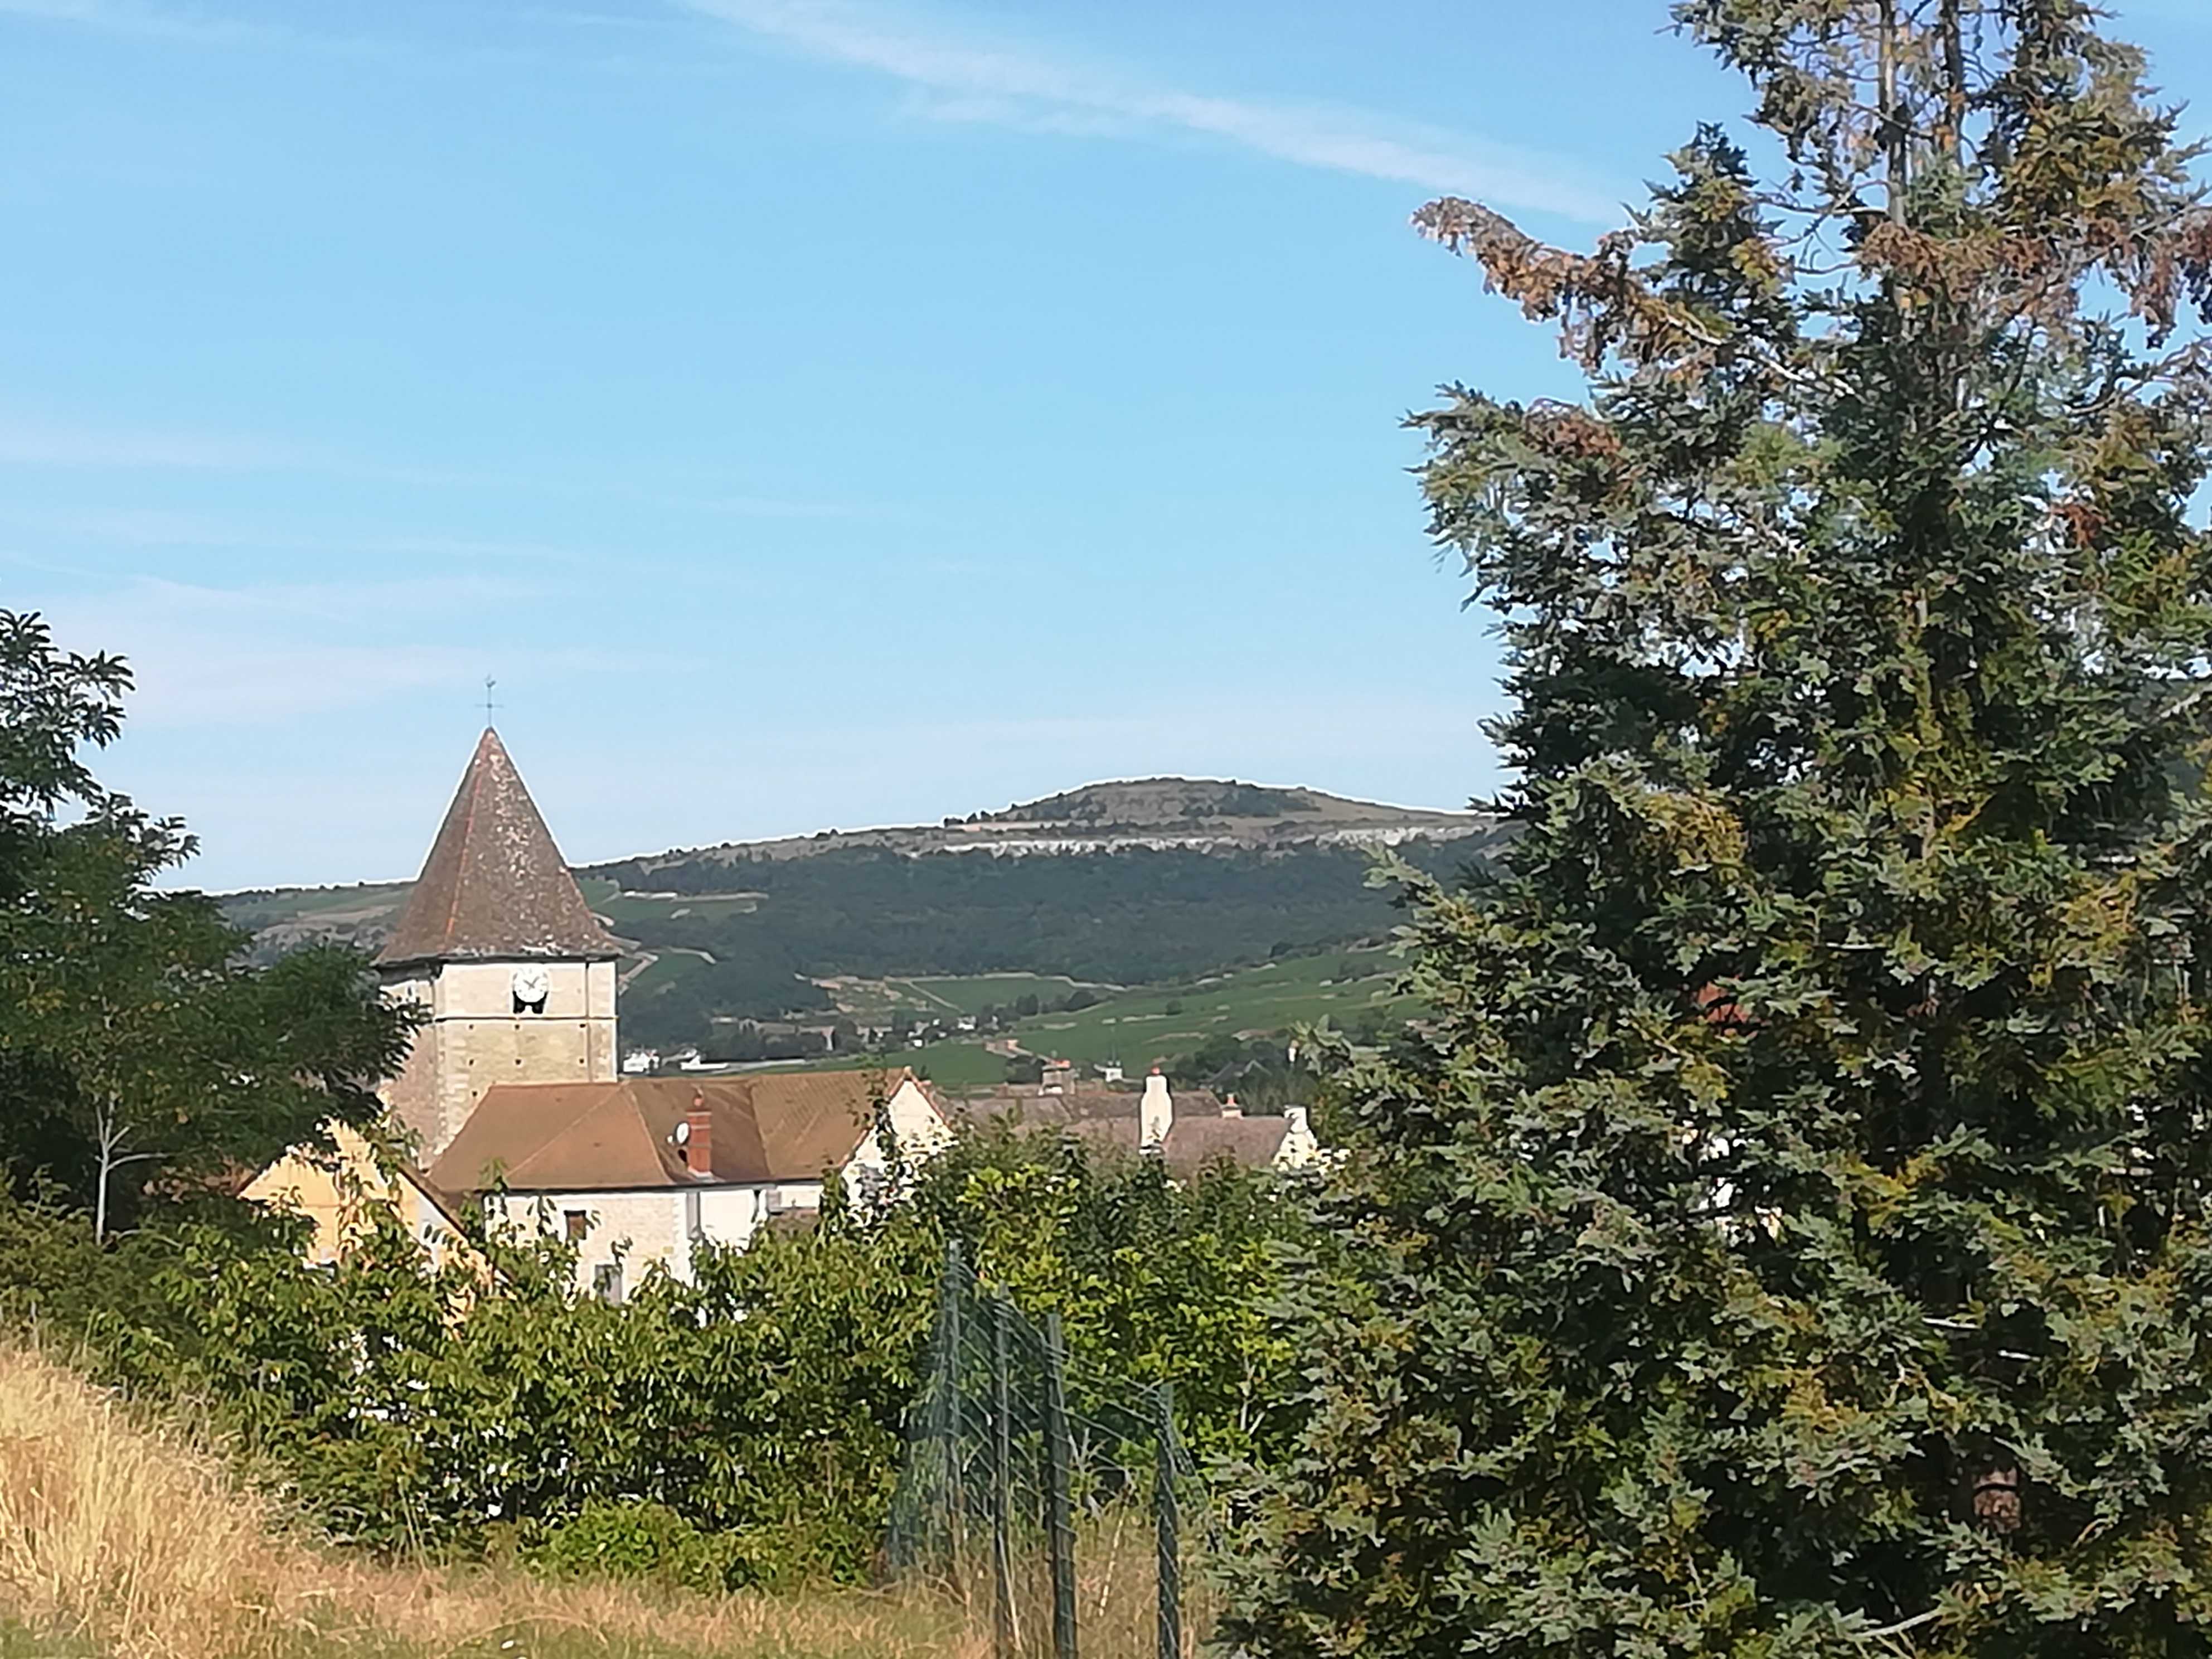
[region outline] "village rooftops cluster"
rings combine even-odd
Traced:
[[[1071,1133],[1101,1152],[1158,1155],[1177,1174],[1187,1174],[1222,1158],[1249,1169],[1289,1170],[1310,1163],[1319,1150],[1304,1108],[1293,1106],[1281,1115],[1246,1114],[1231,1094],[1224,1097],[1206,1090],[1171,1091],[1169,1080],[1156,1066],[1146,1079],[1142,1093],[1049,1084],[1032,1090],[1010,1089],[970,1097],[960,1103],[960,1115],[979,1121],[998,1121]]]

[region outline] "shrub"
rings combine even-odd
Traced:
[[[523,1545],[522,1559],[541,1570],[564,1576],[607,1576],[651,1579],[705,1593],[732,1588],[738,1557],[732,1534],[705,1533],[666,1504],[641,1500],[592,1500],[574,1515],[539,1526]]]

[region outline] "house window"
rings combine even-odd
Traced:
[[[696,1189],[684,1191],[684,1220],[687,1237],[696,1242],[703,1237],[702,1194]]]
[[[619,1263],[611,1262],[598,1265],[592,1272],[592,1293],[602,1301],[610,1304],[620,1304],[623,1300],[623,1282],[622,1269]]]
[[[589,1216],[587,1212],[581,1210],[568,1210],[563,1212],[563,1230],[566,1241],[571,1243],[581,1243],[589,1231]]]

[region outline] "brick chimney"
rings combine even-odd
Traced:
[[[712,1146],[712,1115],[706,1106],[702,1094],[695,1091],[691,1106],[686,1115],[687,1133],[684,1148],[687,1167],[692,1175],[698,1177],[710,1177],[713,1173]]]
[[[1220,1109],[1221,1116],[1234,1118],[1243,1116],[1242,1109],[1237,1100],[1235,1094],[1231,1092],[1224,1098]]]
[[[1139,1107],[1140,1149],[1149,1151],[1158,1150],[1167,1137],[1173,1124],[1173,1105],[1167,1080],[1156,1064],[1146,1079]]]

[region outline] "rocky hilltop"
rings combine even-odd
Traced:
[[[1319,846],[1384,847],[1414,840],[1444,842],[1493,833],[1498,821],[1488,814],[1405,807],[1362,801],[1304,787],[1261,786],[1234,781],[1158,777],[1099,782],[994,811],[981,811],[936,825],[823,830],[808,836],[683,849],[589,868],[588,873],[636,875],[708,860],[732,863],[815,856],[831,851],[874,849],[910,855],[981,852],[1003,856],[1071,854],[1128,850],[1264,851]]]

